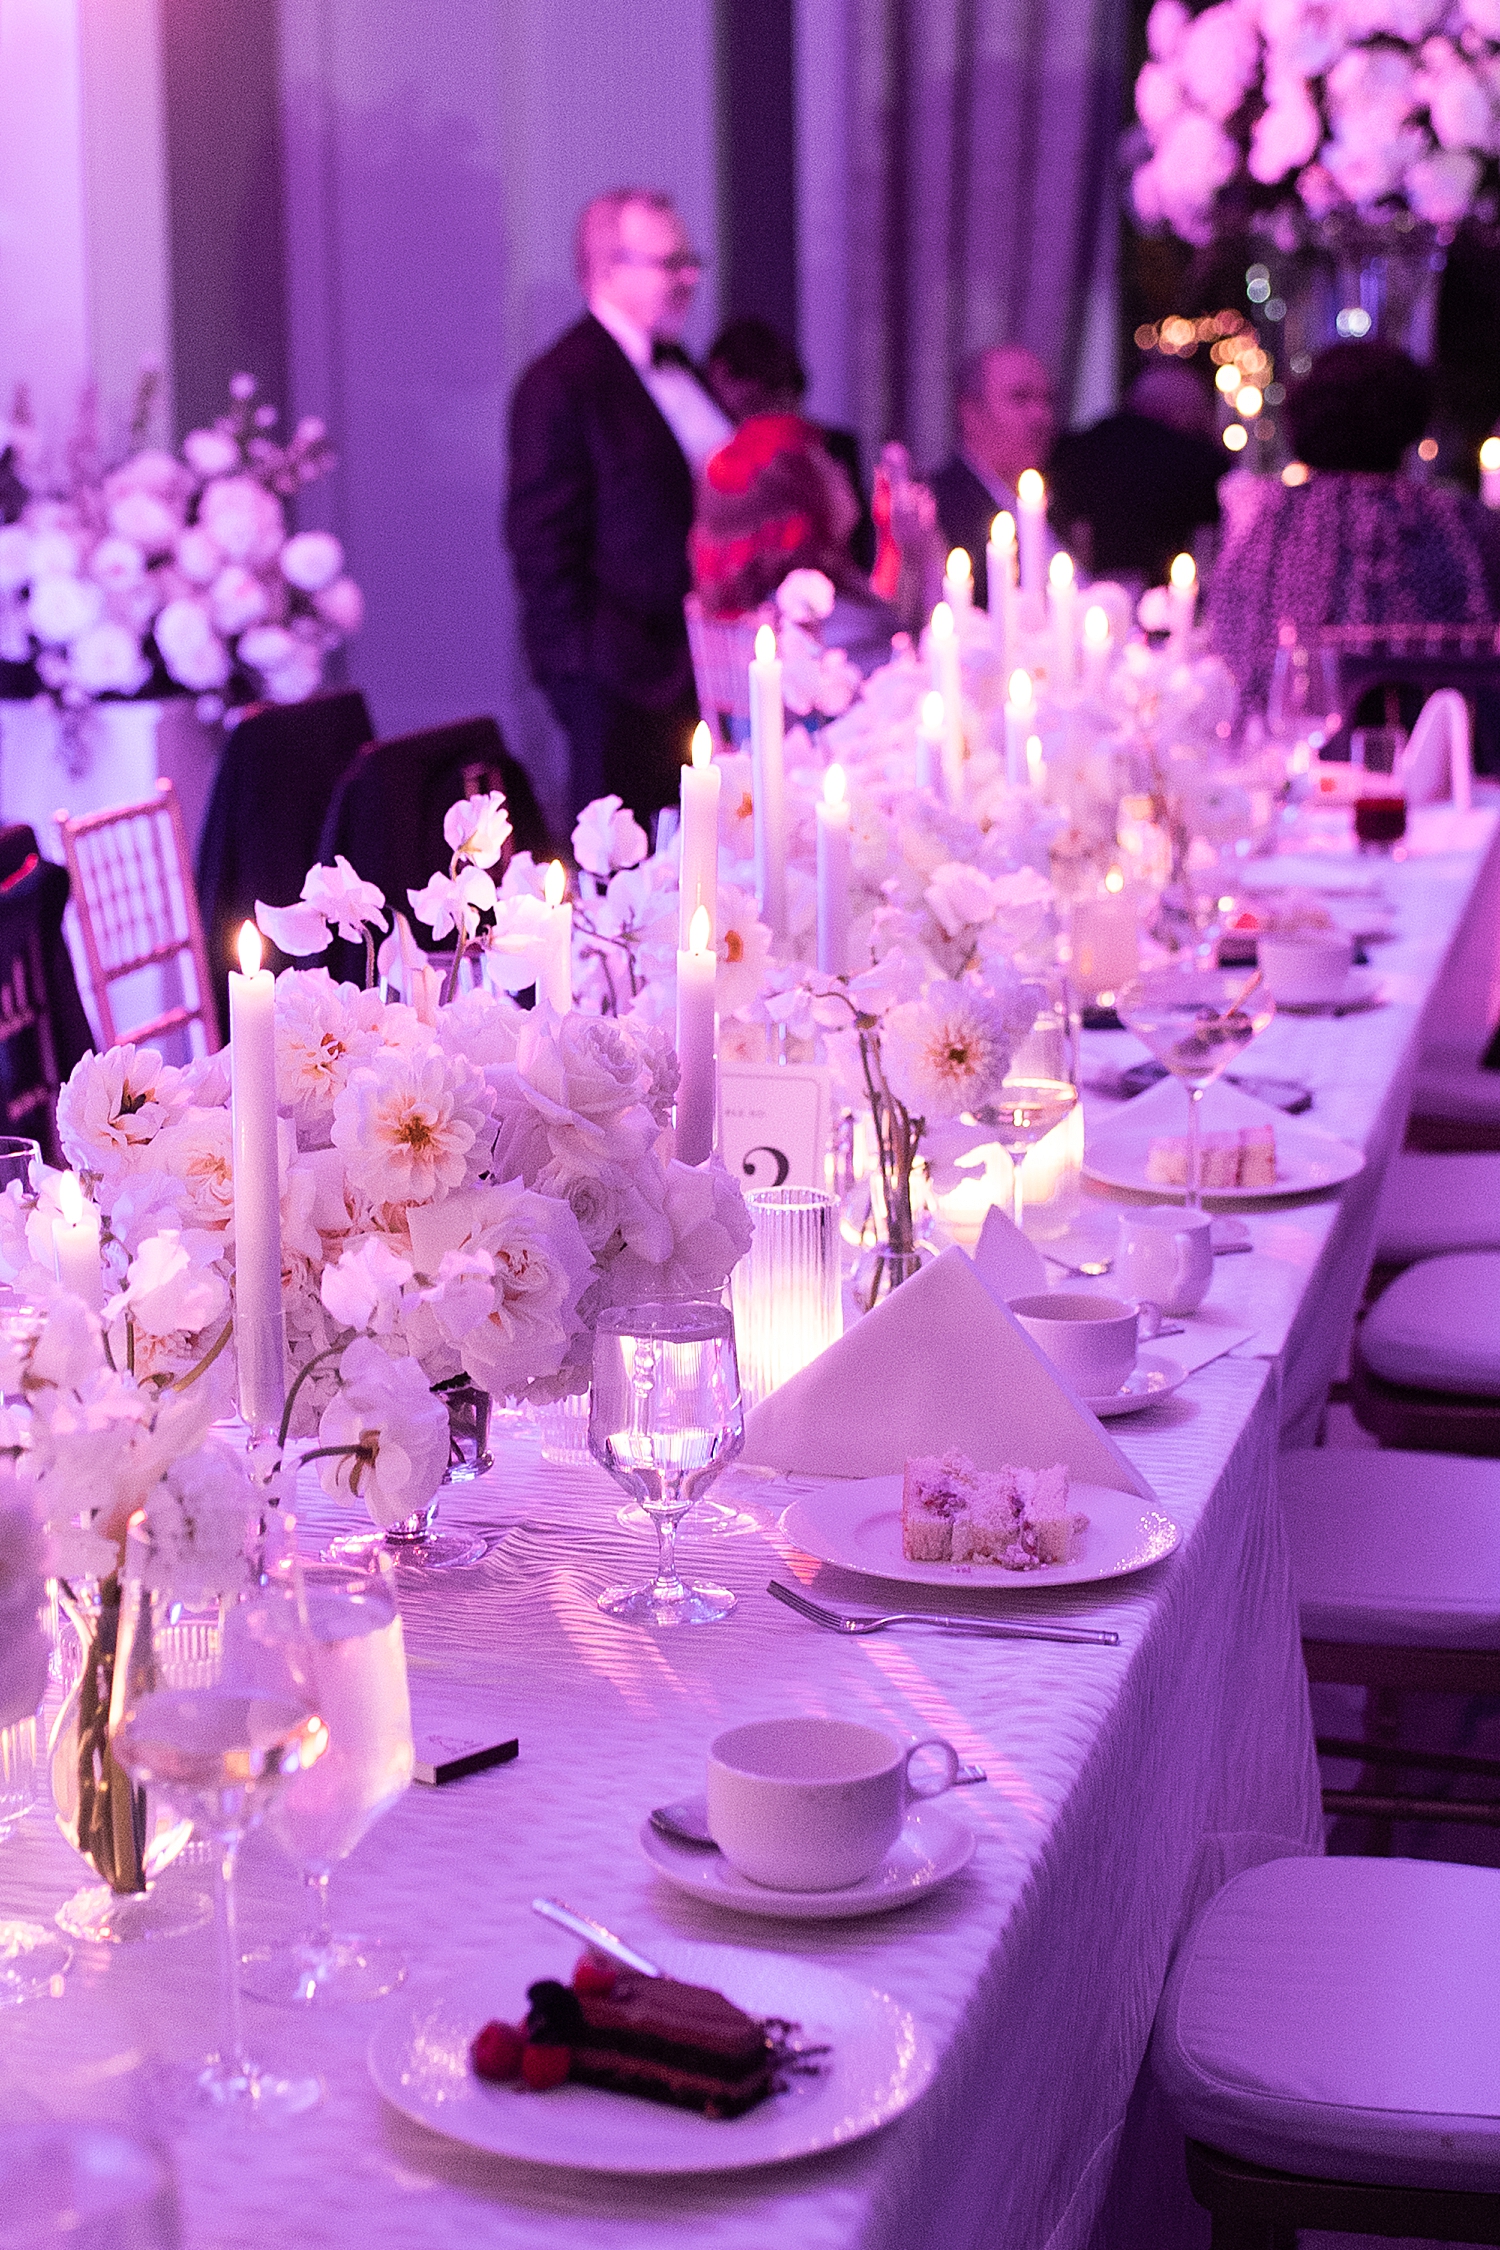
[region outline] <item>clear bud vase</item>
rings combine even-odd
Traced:
[[[867,1313],[931,1259],[931,1248],[919,1240],[914,1192],[914,1177],[918,1136],[916,1125],[885,1084],[877,1034],[862,1033],[861,1046],[871,1098],[870,1112],[874,1133],[876,1163],[871,1178],[871,1218],[876,1239],[861,1252],[856,1264],[853,1288],[857,1312]]]

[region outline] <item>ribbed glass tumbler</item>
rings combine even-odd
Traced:
[[[825,1349],[841,1333],[841,1242],[836,1198],[817,1190],[787,1186],[749,1191],[745,1198],[755,1224],[752,1245],[733,1273],[733,1302],[742,1389],[747,1404],[760,1402]]]

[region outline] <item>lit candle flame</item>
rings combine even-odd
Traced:
[[[68,1171],[61,1176],[58,1187],[58,1203],[63,1220],[70,1226],[76,1226],[80,1221],[85,1200],[80,1183],[75,1173]]]
[[[246,921],[242,926],[237,943],[241,973],[251,978],[260,971],[263,957],[263,947],[260,933],[252,921]]]
[[[1065,552],[1059,552],[1053,556],[1049,565],[1049,579],[1052,586],[1059,590],[1071,587],[1074,577],[1074,566],[1071,556]]]
[[[834,763],[826,770],[823,786],[824,803],[831,806],[842,804],[846,797],[846,782],[844,773],[840,764]]]
[[[1490,472],[1500,469],[1500,437],[1491,436],[1484,440],[1479,449],[1479,460],[1481,468]]]
[[[689,927],[689,953],[698,956],[706,955],[710,950],[710,918],[706,906],[700,905],[692,915]]]
[[[757,630],[754,647],[756,661],[763,664],[773,662],[777,655],[776,635],[773,626],[763,623]]]
[[[1033,684],[1031,676],[1025,669],[1018,668],[1010,677],[1009,686],[1009,702],[1020,711],[1030,707],[1033,700]]]
[[[1092,650],[1101,650],[1108,644],[1111,634],[1109,619],[1106,611],[1098,605],[1092,605],[1086,610],[1083,621],[1083,638]]]
[[[1111,894],[1118,894],[1123,890],[1125,878],[1123,872],[1117,867],[1110,867],[1104,878],[1104,889]]]
[[[933,611],[931,621],[931,634],[935,640],[949,640],[954,634],[954,623],[952,610],[946,601],[939,601]]]
[[[1177,555],[1173,560],[1170,567],[1170,576],[1172,585],[1179,590],[1186,590],[1195,586],[1197,577],[1196,566],[1191,554],[1184,552]]]
[[[1017,483],[1017,496],[1022,508],[1039,512],[1045,504],[1045,485],[1042,476],[1034,468],[1022,471]]]
[[[700,719],[693,732],[691,747],[691,761],[695,770],[705,770],[710,766],[712,755],[712,739],[708,725]]]
[[[567,875],[563,864],[555,859],[548,867],[544,880],[544,899],[547,906],[554,909],[561,905],[567,888]]]
[[[991,543],[1002,548],[1010,547],[1015,544],[1015,521],[1009,511],[1002,511],[993,518],[990,537]]]
[[[922,697],[920,716],[921,728],[925,734],[934,737],[941,737],[944,727],[944,708],[942,695],[936,691],[930,691]]]
[[[973,570],[971,560],[967,550],[961,547],[956,547],[948,553],[945,569],[945,576],[956,584],[972,582]]]

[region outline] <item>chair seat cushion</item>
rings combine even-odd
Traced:
[[[1482,1251],[1431,1258],[1409,1268],[1380,1296],[1358,1330],[1359,1346],[1368,1367],[1387,1382],[1419,1389],[1500,1398],[1500,1251]]]
[[[1307,1857],[1268,1862],[1236,1878],[1212,1899],[1178,1950],[1157,2015],[1152,2052],[1155,2073],[1185,2135],[1255,2163],[1307,2176],[1398,2185],[1500,2190],[1500,1870],[1424,1861]]]
[[[1500,1072],[1480,1066],[1478,1050],[1481,1039],[1458,1047],[1437,1044],[1425,1049],[1418,1067],[1411,1102],[1411,1115],[1440,1117],[1475,1123],[1500,1123]]]
[[[1363,1644],[1500,1650],[1500,1462],[1414,1452],[1320,1449],[1283,1453],[1277,1467],[1303,1638]]]
[[[1395,1264],[1471,1249],[1500,1249],[1500,1153],[1421,1154],[1401,1153],[1391,1165],[1382,1195],[1376,1234],[1376,1262]]]

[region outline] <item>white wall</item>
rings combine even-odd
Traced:
[[[96,380],[105,443],[119,442],[142,361],[170,368],[170,305],[160,51],[156,0],[0,0],[0,419],[8,414],[16,383],[28,385],[42,436],[54,448],[71,428],[84,381]],[[158,436],[170,428],[170,401],[164,394],[155,425]]]
[[[711,0],[335,0],[282,0],[292,412],[324,414],[343,460],[335,478],[308,499],[344,540],[368,602],[367,626],[350,651],[350,677],[365,689],[381,734],[492,710],[546,792],[561,783],[553,729],[517,650],[509,572],[499,539],[505,405],[519,370],[578,314],[570,241],[577,210],[597,190],[632,179],[672,189],[710,260],[716,245]],[[711,272],[688,339],[701,345],[712,331],[715,307]]]

